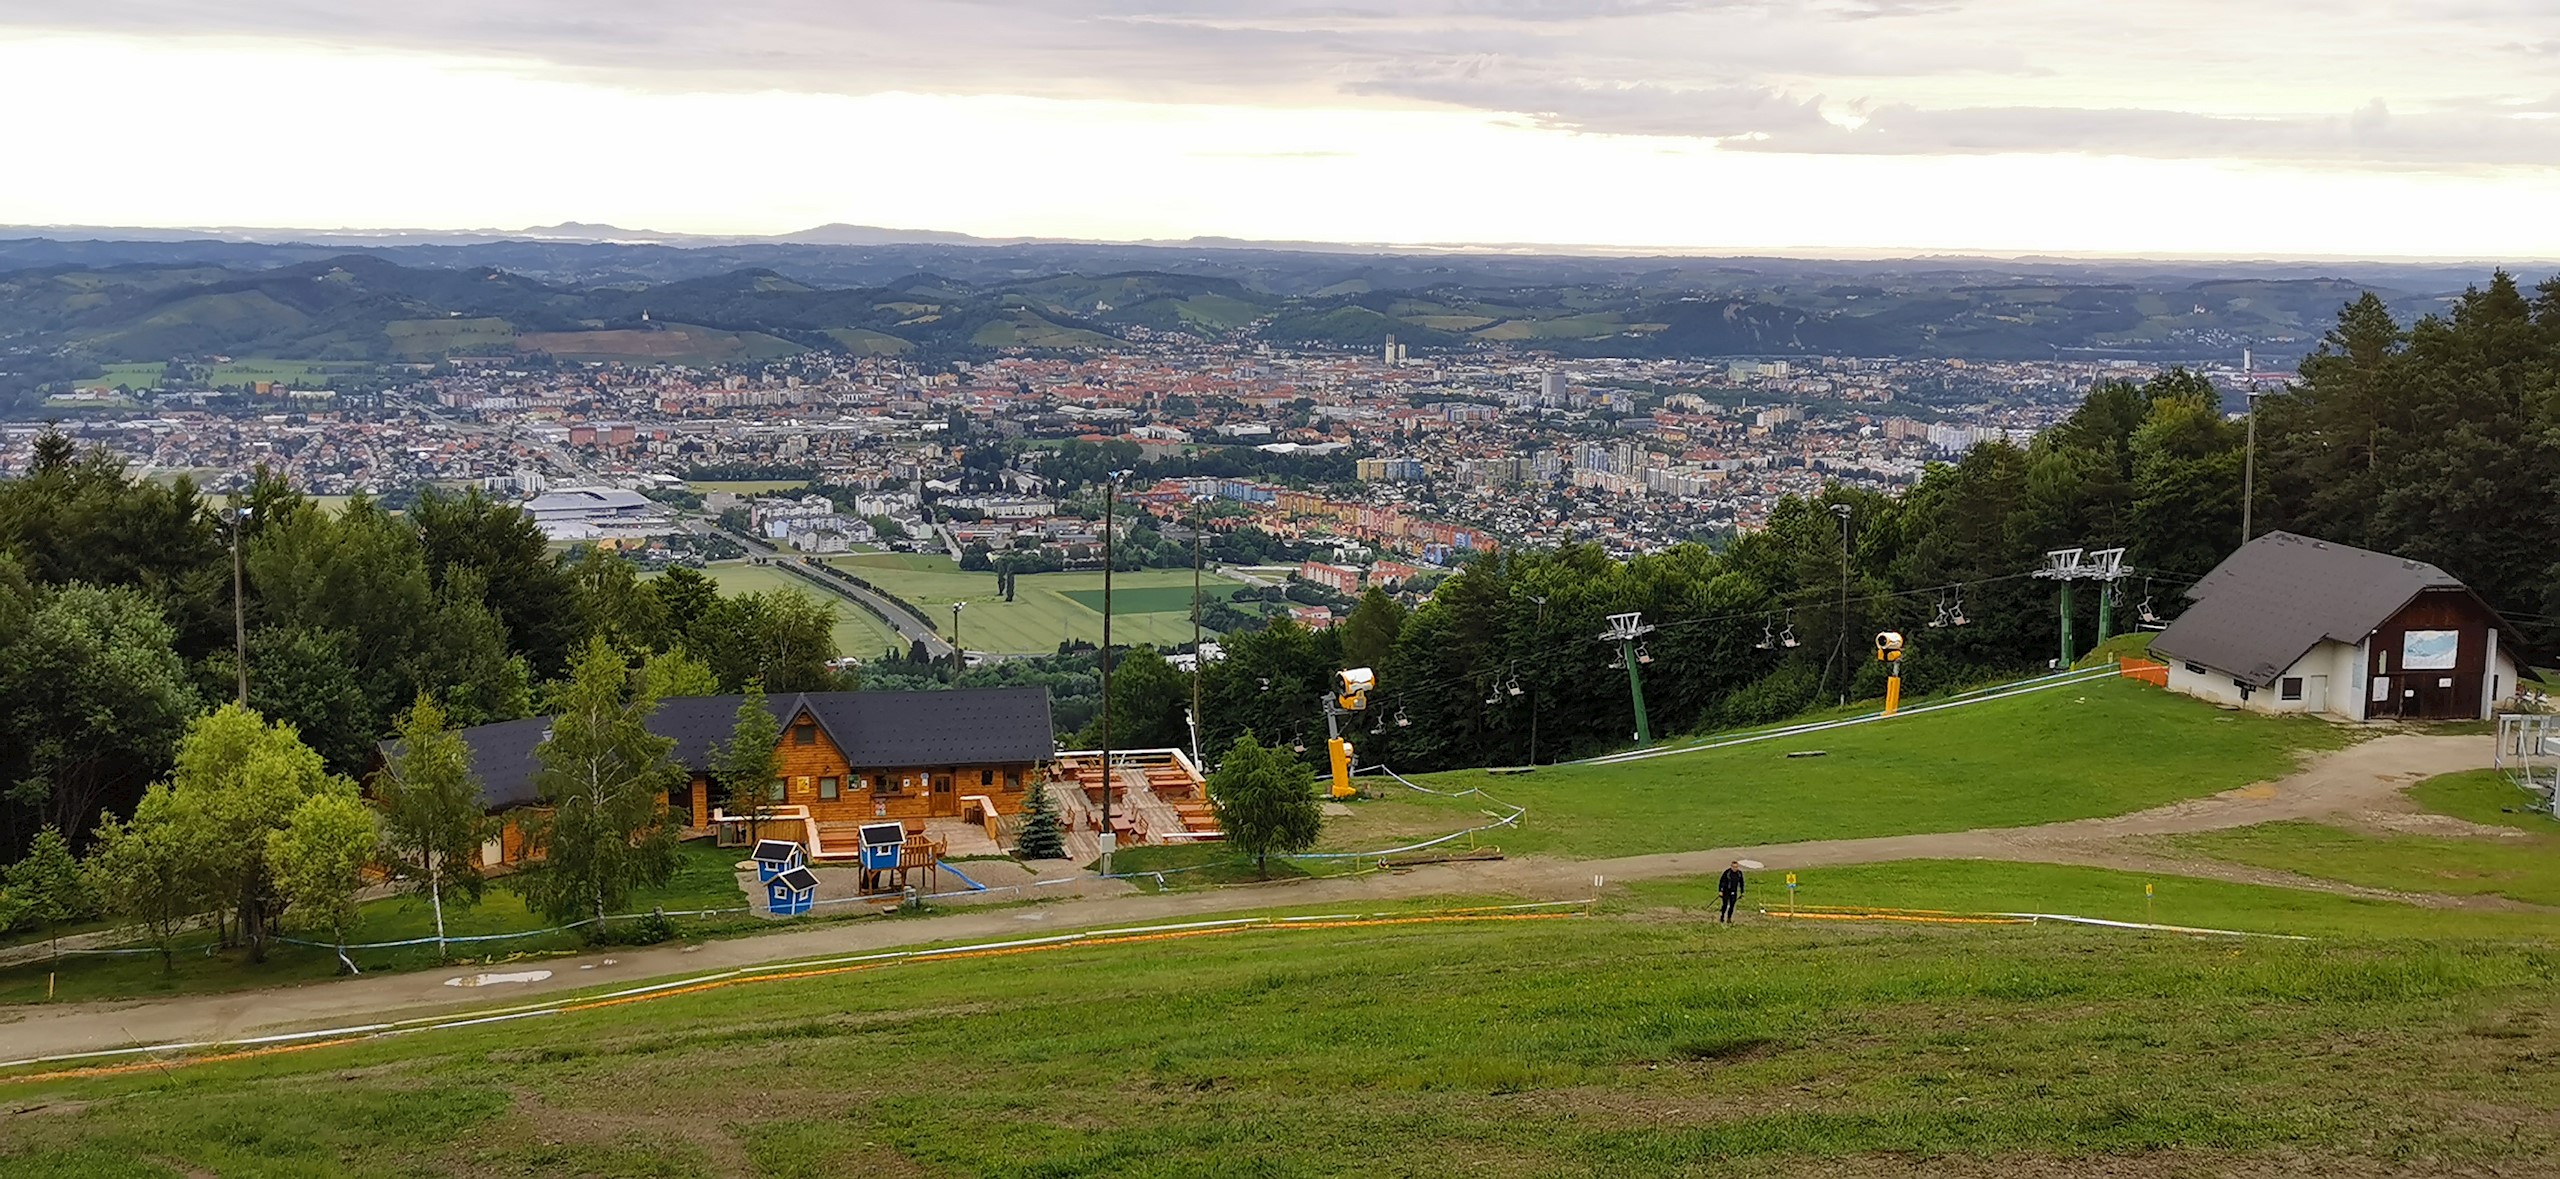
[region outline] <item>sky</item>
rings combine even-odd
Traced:
[[[682,233],[780,233],[827,223],[1114,240],[1220,237],[1382,243],[1534,243],[1652,249],[2560,259],[2560,2],[2534,0],[777,0],[11,0],[0,8],[0,110],[10,111],[0,224],[505,229],[575,220]]]

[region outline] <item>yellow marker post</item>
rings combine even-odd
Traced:
[[[1791,915],[1795,910],[1795,895],[1798,884],[1797,874],[1790,872],[1785,875],[1785,882],[1788,898],[1788,911]]]
[[[2146,922],[2151,922],[2153,918],[2153,901],[2155,886],[2152,882],[2145,882],[2146,910]]]
[[[1883,715],[1889,717],[1895,715],[1898,710],[1900,687],[1900,664],[1904,651],[1904,638],[1899,632],[1885,631],[1875,635],[1876,658],[1887,664],[1888,678]]]

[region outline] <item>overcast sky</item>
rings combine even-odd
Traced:
[[[783,232],[825,222],[1115,239],[1208,236],[1370,242],[1523,242],[1701,249],[1948,249],[2270,255],[2560,258],[2560,3],[2549,0],[1141,0],[10,0],[0,7],[0,109],[10,112],[0,223],[508,228],[575,220],[681,232]]]

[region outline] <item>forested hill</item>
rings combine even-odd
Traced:
[[[667,246],[553,243],[398,247],[306,257],[311,248],[231,242],[102,242],[0,241],[0,293],[0,345],[20,372],[75,366],[224,354],[298,359],[424,362],[455,355],[542,353],[565,359],[710,362],[767,358],[808,350],[929,356],[1107,347],[1155,332],[1214,338],[1236,333],[1295,345],[1374,347],[1389,334],[1422,350],[1513,346],[1581,355],[1681,357],[1839,355],[2042,359],[2076,354],[2192,363],[2253,348],[2276,364],[2307,352],[2338,306],[2372,290],[2405,319],[2442,308],[2476,275],[2400,267],[2329,276],[2295,267],[2163,268],[2155,264],[1819,263],[1779,260],[1432,259],[1261,251],[929,246],[880,247],[849,263],[826,247],[777,245],[687,250]],[[882,272],[887,262],[947,262],[950,268]],[[1097,264],[1144,261],[1161,268],[1102,271]]]

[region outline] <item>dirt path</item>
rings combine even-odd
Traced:
[[[2303,818],[2415,814],[2401,790],[2424,777],[2487,765],[2490,745],[2482,738],[2393,735],[2322,755],[2284,779],[2132,814],[2029,827],[1710,849],[1589,861],[1535,859],[1433,866],[1400,873],[1193,892],[1082,897],[1032,906],[965,911],[923,918],[834,924],[683,947],[606,951],[501,968],[551,971],[545,980],[470,988],[445,984],[474,970],[423,971],[241,993],[51,1007],[0,1008],[0,1058],[18,1058],[147,1043],[219,1040],[285,1030],[332,1027],[545,997],[578,988],[825,955],[857,953],[939,941],[997,940],[1069,930],[1182,920],[1279,904],[1356,906],[1417,897],[1515,895],[1531,899],[1567,899],[1593,895],[1595,877],[1608,881],[1711,875],[1736,858],[1757,859],[1773,870],[1921,858],[2018,860],[2162,871],[2446,905],[2513,906],[2497,899],[2408,896],[2211,861],[2171,860],[2127,840]]]

